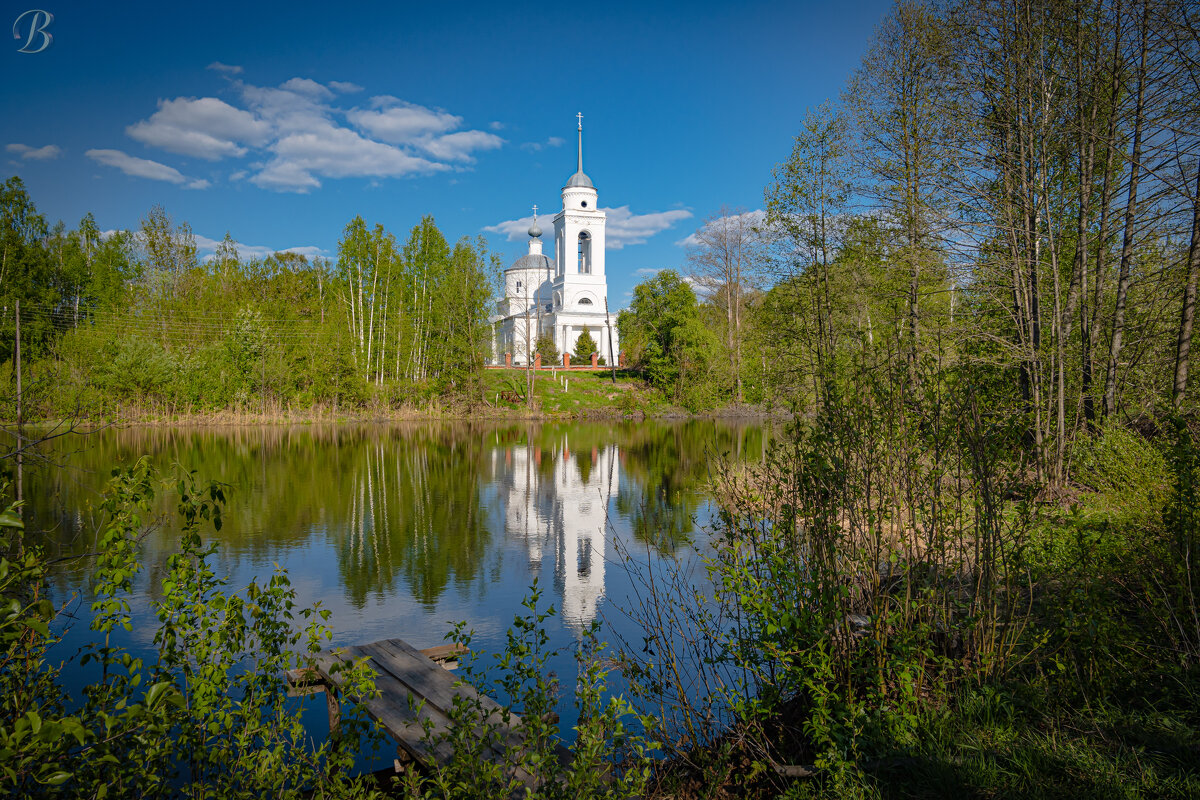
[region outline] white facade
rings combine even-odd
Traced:
[[[618,451],[615,445],[594,449],[589,453],[591,467],[585,481],[579,462],[579,456],[571,452],[569,440],[564,438],[560,452],[544,451],[532,445],[510,447],[503,451],[504,465],[501,494],[505,502],[505,531],[510,540],[524,541],[534,576],[542,574],[543,567],[552,566],[555,586],[562,598],[561,612],[565,622],[578,634],[596,619],[600,602],[605,594],[606,541],[608,506],[619,489]],[[540,468],[543,459],[554,459],[552,477],[546,476]],[[493,457],[502,457],[498,449]]]
[[[540,332],[550,333],[560,354],[574,351],[577,340],[586,327],[597,345],[597,353],[608,364],[615,363],[614,353],[620,353],[615,318],[606,312],[607,284],[605,272],[605,213],[598,208],[598,193],[582,169],[582,128],[580,123],[578,169],[562,190],[562,209],[553,217],[554,233],[553,257],[542,253],[541,230],[535,217],[529,232],[529,251],[505,271],[505,295],[497,305],[497,315],[493,318],[495,363],[504,363],[504,353],[511,354],[513,365],[523,365],[530,361]]]

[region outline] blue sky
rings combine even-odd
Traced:
[[[0,97],[0,151],[4,175],[20,175],[44,216],[73,226],[90,210],[102,229],[134,227],[154,203],[191,225],[202,247],[230,232],[250,256],[287,248],[334,257],[341,231],[357,213],[403,238],[423,214],[432,214],[447,237],[484,234],[506,265],[527,249],[521,221],[534,203],[549,217],[561,206],[560,189],[575,166],[575,113],[584,113],[584,165],[609,213],[608,283],[615,308],[651,270],[683,267],[686,249],[677,244],[723,206],[759,209],[772,166],[786,157],[805,110],[838,95],[889,3],[548,3],[230,4],[110,3],[31,0],[4,4],[8,27],[26,10],[52,12],[52,45],[38,53],[18,53],[27,39],[0,38],[6,89]]]

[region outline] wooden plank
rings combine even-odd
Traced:
[[[455,686],[456,680],[448,673],[427,659],[414,660],[411,653],[403,649],[395,650],[386,647],[386,642],[378,642],[368,645],[357,646],[356,651],[372,657],[372,665],[402,686],[401,691],[423,699],[427,705],[448,719],[453,708],[455,697],[463,697],[472,702],[479,698],[487,716],[485,724],[497,728],[501,749],[489,748],[489,757],[495,760],[503,760],[503,748],[520,745],[521,740],[504,720],[497,704],[479,693],[468,685]],[[486,732],[478,729],[475,734],[482,737]]]
[[[420,705],[420,697],[413,697],[411,706],[409,700],[411,694],[407,687],[386,672],[380,670],[375,662],[369,661],[375,675],[376,694],[366,705],[367,713],[380,723],[404,750],[423,763],[445,763],[452,755],[452,748],[445,742],[431,749],[422,740],[424,734],[423,720],[430,720],[435,735],[449,733],[449,720],[429,704]],[[344,649],[343,659],[354,660],[370,656],[358,647]]]
[[[431,748],[423,740],[425,731],[422,721],[428,720],[435,739],[449,737],[451,723],[448,714],[458,696],[478,703],[487,715],[484,725],[495,729],[496,738],[484,752],[484,757],[502,764],[511,762],[505,754],[510,748],[515,756],[525,745],[520,730],[520,717],[507,711],[494,700],[469,685],[458,681],[429,655],[457,654],[466,650],[456,645],[446,645],[420,652],[401,639],[391,639],[316,654],[314,668],[294,671],[287,678],[299,688],[317,687],[326,681],[330,688],[327,698],[331,709],[331,728],[335,726],[332,708],[338,702],[334,688],[345,684],[345,672],[353,662],[365,659],[374,674],[376,692],[366,704],[366,712],[387,730],[403,752],[425,765],[448,763],[455,753],[449,742],[442,741]],[[533,787],[537,781],[526,770],[515,766],[511,774],[527,786]],[[555,751],[560,759],[569,758],[569,752],[559,743]],[[474,732],[482,738],[486,731],[478,729]]]
[[[433,647],[420,649],[419,652],[434,661],[440,663],[447,661],[456,660],[461,656],[469,654],[470,649],[458,643],[450,643]]]
[[[473,701],[478,699],[487,712],[502,712],[501,707],[469,685],[461,682],[434,662],[406,644],[396,645],[397,640],[385,640],[357,647],[360,652],[370,655],[380,667],[411,688],[413,692],[424,699],[445,714],[454,708],[455,697],[463,697]]]
[[[494,729],[495,737],[483,753],[484,757],[497,763],[508,763],[506,752],[511,749],[516,752],[524,747],[524,738],[517,727],[521,719],[510,712],[506,723],[504,717],[504,709],[496,702],[467,684],[455,681],[451,676],[402,640],[385,640],[356,648],[358,652],[372,655],[374,662],[394,677],[433,704],[444,713],[453,708],[454,698],[460,696],[479,703],[487,715],[482,725]],[[526,785],[532,786],[535,782],[532,775],[518,766],[513,773]],[[482,738],[489,732],[478,728],[475,734]]]
[[[327,691],[326,679],[318,670],[305,667],[287,671],[285,675],[286,683],[286,694],[290,697],[299,697]]]
[[[501,724],[507,710],[489,696],[481,694],[473,686],[459,681],[460,686],[452,688],[454,691],[464,693],[467,697],[479,698],[484,708],[491,712],[488,721]],[[405,653],[410,664],[415,656],[418,663],[422,654],[402,639],[394,638],[374,643],[395,654]],[[521,716],[508,711],[508,730],[503,738],[506,747],[523,747],[523,737],[520,733]],[[572,759],[569,749],[560,743],[555,744],[555,754],[559,761],[565,765]],[[557,722],[556,714],[553,722]]]
[[[498,732],[501,746],[505,749],[515,748],[519,750],[524,747],[524,737],[520,731],[521,719],[519,715],[507,711],[508,723],[504,723],[504,716],[507,710],[490,697],[480,693],[471,685],[456,681],[451,683],[451,691],[473,699],[478,698],[483,708],[489,712],[487,723],[502,728]],[[407,666],[429,674],[429,667],[421,664],[421,651],[416,650],[402,639],[390,639],[372,643],[395,657],[394,665],[400,667]],[[554,751],[556,757],[562,765],[568,764],[572,758],[570,751],[559,742],[555,744]],[[526,784],[531,776],[520,769]],[[446,676],[438,674],[436,680],[443,683]],[[503,753],[496,753],[497,758],[503,758]],[[453,700],[451,696],[450,701],[452,707]]]

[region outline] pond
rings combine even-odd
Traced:
[[[623,613],[636,587],[622,560],[626,555],[651,568],[666,558],[691,557],[703,546],[713,512],[707,487],[715,459],[761,460],[771,433],[759,424],[690,420],[583,424],[436,424],[113,429],[56,440],[45,450],[50,464],[25,466],[27,541],[41,541],[57,565],[51,582],[58,602],[74,599],[75,619],[56,658],[69,657],[88,639],[89,577],[97,533],[99,496],[113,467],[147,455],[165,476],[180,468],[227,484],[224,526],[207,534],[220,546],[215,564],[235,588],[270,575],[277,564],[287,570],[302,607],[318,602],[332,613],[333,645],[348,645],[401,636],[418,648],[440,644],[454,622],[464,620],[475,633],[471,648],[496,653],[534,578],[557,613],[547,622],[552,646],[569,648],[587,626],[599,621],[602,640],[639,639]],[[164,521],[144,538],[132,633],[122,643],[152,662],[155,619],[152,606],[168,557],[178,549],[178,532],[170,517],[176,501],[166,490],[155,501]],[[304,718],[314,736],[324,736],[323,703],[310,703]],[[551,664],[567,688],[573,684],[575,665],[565,656]],[[561,728],[567,738],[575,721],[568,695],[560,699]],[[81,685],[87,676],[74,668],[70,679]],[[620,675],[614,675],[610,687],[620,691]]]

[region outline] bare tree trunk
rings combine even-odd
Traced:
[[[1114,415],[1116,411],[1116,373],[1123,343],[1126,305],[1132,262],[1134,228],[1136,215],[1138,182],[1141,170],[1141,158],[1142,136],[1145,113],[1144,106],[1148,41],[1148,23],[1149,7],[1148,2],[1145,8],[1139,33],[1139,66],[1136,74],[1138,84],[1134,112],[1134,128],[1130,166],[1131,170],[1127,198],[1123,239],[1116,300],[1113,317],[1112,336],[1105,384],[1104,405],[1105,418]]]
[[[1081,328],[1082,342],[1082,364],[1081,387],[1085,418],[1089,427],[1093,427],[1097,417],[1093,393],[1093,388],[1096,372],[1096,355],[1100,346],[1100,310],[1102,304],[1108,246],[1109,220],[1115,189],[1112,179],[1113,160],[1116,151],[1117,109],[1120,88],[1121,2],[1115,5],[1112,32],[1113,47],[1109,71],[1111,86],[1109,102],[1107,134],[1104,140],[1104,168],[1100,198],[1100,214],[1096,240],[1096,250],[1092,305],[1086,320],[1086,330]]]
[[[1197,185],[1196,194],[1193,200],[1193,216],[1188,259],[1188,269],[1181,312],[1176,352],[1173,391],[1173,404],[1176,410],[1181,408],[1185,398],[1188,379],[1190,347],[1194,322],[1198,277],[1200,273],[1200,162],[1197,162]]]

